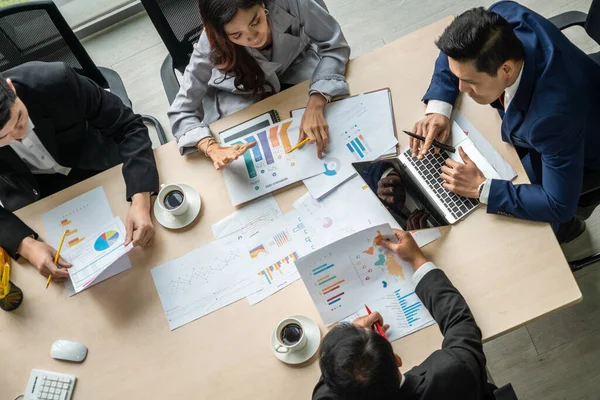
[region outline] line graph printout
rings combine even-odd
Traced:
[[[156,287],[171,331],[241,299],[252,293],[254,289],[251,271],[247,267],[251,260],[249,253],[240,243],[226,239],[220,239],[192,251],[183,256],[156,267],[151,270]]]
[[[391,293],[391,288],[409,282],[413,274],[413,269],[401,261],[398,256],[379,245],[384,238],[395,240],[391,227],[387,224],[365,229],[314,251],[296,260],[296,266],[319,313],[325,324],[332,324],[354,313],[365,304]]]
[[[241,241],[254,235],[261,229],[284,215],[273,195],[269,194],[241,208],[213,225],[212,228],[215,238],[219,239],[234,234],[236,238]]]
[[[223,172],[224,177],[233,206],[243,203],[279,189],[293,183],[323,173],[323,168],[316,155],[314,148],[310,151],[296,151],[289,153],[292,147],[298,142],[300,119],[289,119],[282,122],[259,130],[249,134],[232,143],[237,144],[255,143],[254,147],[245,152],[243,156],[232,162]]]
[[[317,245],[314,240],[314,231],[304,224],[297,211],[293,210],[263,229],[254,236],[246,241],[247,250],[252,258],[252,264],[249,264],[249,268],[252,272],[254,279],[256,291],[247,297],[250,304],[254,305],[299,279],[300,277],[294,263],[300,257],[315,249]]]

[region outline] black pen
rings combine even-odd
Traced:
[[[455,148],[449,145],[444,144],[434,139],[433,143],[433,147],[434,146],[452,153],[456,152]],[[422,141],[426,141],[424,137],[413,133],[408,131],[402,131],[406,134],[412,137]]]

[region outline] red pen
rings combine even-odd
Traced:
[[[381,326],[378,322],[375,322],[375,326],[379,334],[387,340],[389,340],[386,335]],[[368,312],[368,315],[371,315],[372,313],[368,306],[365,304],[366,311]]]

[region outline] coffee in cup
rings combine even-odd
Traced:
[[[277,343],[276,344],[274,350],[279,353],[289,353],[303,349],[307,343],[307,339],[303,325],[297,318],[286,318],[279,323],[276,330]]]
[[[161,209],[174,216],[178,216],[184,214],[188,209],[188,203],[183,189],[180,185],[172,184],[167,185],[163,184],[159,192],[157,201]]]

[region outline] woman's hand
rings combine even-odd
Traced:
[[[207,149],[205,140],[210,140],[210,138],[206,138],[197,145],[198,149],[202,152],[206,154],[212,159],[214,166],[217,170],[220,170],[244,154],[249,149],[253,147],[257,144],[256,142],[244,144],[236,144],[232,146],[221,146],[215,142],[209,143]]]
[[[319,94],[314,94],[310,96],[304,115],[301,120],[299,142],[300,142],[308,137],[311,143],[317,143],[317,154],[319,159],[322,159],[322,154],[326,149],[328,145],[328,138],[329,130],[328,125],[324,116],[324,108],[327,103],[325,97]]]

